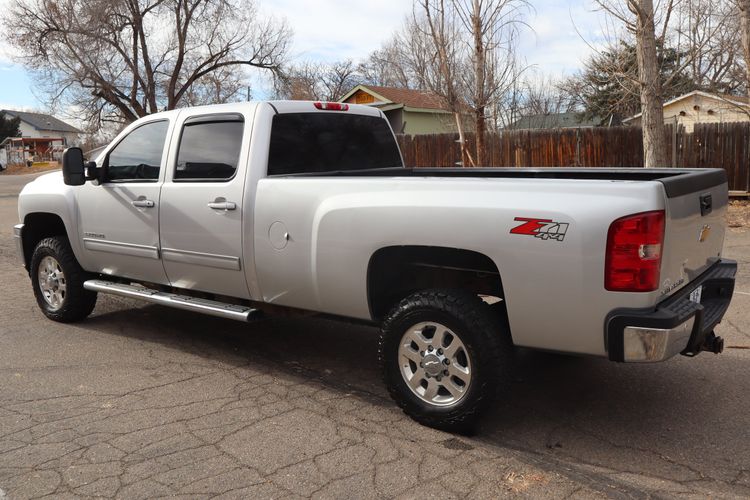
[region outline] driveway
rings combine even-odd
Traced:
[[[738,291],[726,320],[718,329],[729,347],[721,356],[703,354],[692,360],[681,357],[659,365],[638,366],[524,351],[519,353],[519,369],[506,400],[500,403],[474,438],[459,437],[422,427],[405,417],[388,398],[376,370],[376,330],[319,319],[268,318],[251,326],[102,295],[93,316],[81,324],[63,325],[47,321],[37,309],[26,273],[16,264],[10,228],[16,219],[16,194],[28,177],[0,177],[0,279],[4,285],[0,309],[0,498],[91,496],[133,498],[175,496],[369,498],[398,496],[406,498],[482,498],[506,495],[540,498],[685,496],[750,497],[750,254],[750,231],[735,230],[728,234],[725,254],[741,261]]]

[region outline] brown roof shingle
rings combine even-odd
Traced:
[[[380,95],[397,104],[403,104],[408,107],[429,109],[444,110],[445,108],[440,97],[433,93],[426,91],[403,88],[363,85],[363,87],[372,91]]]

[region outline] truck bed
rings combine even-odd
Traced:
[[[677,197],[694,192],[708,189],[728,182],[726,172],[722,169],[681,169],[619,168],[613,169],[595,168],[444,168],[420,167],[416,168],[398,168],[352,171],[333,171],[325,173],[299,174],[295,176],[336,176],[340,177],[369,176],[464,178],[470,177],[481,178],[510,178],[519,179],[536,178],[570,180],[654,181],[662,183],[669,198]]]

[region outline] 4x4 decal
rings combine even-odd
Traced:
[[[553,239],[562,242],[567,232],[569,225],[568,223],[557,222],[547,219],[517,217],[513,220],[524,223],[511,229],[510,234],[528,235],[545,240]]]

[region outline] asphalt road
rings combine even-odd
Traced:
[[[102,295],[93,315],[80,325],[59,325],[46,320],[36,307],[27,276],[15,260],[10,228],[16,220],[16,193],[29,177],[0,176],[0,413],[0,499],[92,496],[130,498],[177,496],[367,498],[371,497],[446,498],[513,496],[536,497],[749,497],[750,485],[750,230],[730,232],[724,254],[741,262],[737,293],[720,331],[729,346],[722,356],[704,354],[694,359],[679,358],[654,366],[618,365],[601,360],[520,351],[518,376],[510,384],[510,393],[472,438],[458,437],[418,426],[399,412],[387,397],[375,368],[376,330],[318,319],[269,318],[250,326]]]

